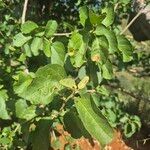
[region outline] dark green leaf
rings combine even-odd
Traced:
[[[32,134],[32,150],[49,150],[50,148],[50,130],[49,132],[50,128],[50,123],[51,121],[47,119],[41,119],[38,123],[36,128],[34,132]]]
[[[64,125],[67,130],[71,135],[73,138],[79,138],[83,136],[87,138],[91,138],[91,137],[83,125],[83,124],[80,119],[78,115],[74,109],[72,109],[64,115],[63,119]],[[77,130],[74,130],[75,129]]]
[[[98,140],[102,146],[103,146],[111,142],[114,136],[114,134],[113,130],[110,126],[107,121],[96,106],[94,102],[91,99],[83,97],[81,98],[76,98],[75,101],[75,105],[79,114],[79,118],[80,117],[83,124],[87,130],[92,136],[94,138]]]

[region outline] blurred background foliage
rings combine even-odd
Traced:
[[[128,29],[125,33],[126,37],[130,40],[134,48],[134,58],[131,62],[123,63],[122,60],[113,60],[113,64],[115,68],[115,79],[104,83],[104,87],[97,89],[101,95],[97,100],[97,96],[94,100],[101,110],[103,114],[107,117],[112,126],[116,127],[120,127],[126,137],[129,137],[136,132],[136,127],[133,125],[129,126],[126,122],[135,122],[136,126],[141,126],[139,119],[135,115],[139,116],[142,122],[142,127],[148,130],[144,138],[148,137],[150,132],[150,96],[150,42],[146,41],[136,42],[129,30]],[[129,0],[30,0],[27,9],[26,20],[32,20],[41,26],[45,26],[48,20],[53,19],[57,21],[60,26],[57,32],[63,33],[72,31],[73,29],[80,28],[79,21],[79,7],[86,5],[90,8],[92,8],[94,12],[98,12],[102,7],[106,6],[110,3],[114,5],[115,13],[116,18],[112,27],[117,34],[126,27],[129,17],[135,10],[133,6],[133,1]],[[15,76],[26,68],[26,64],[20,50],[13,47],[12,44],[14,36],[20,29],[22,13],[24,2],[23,0],[0,0],[0,90],[0,98],[9,99],[6,102],[10,115],[15,113],[15,101],[18,97],[13,90],[13,85],[15,80]],[[0,144],[9,146],[13,142],[17,142],[14,144],[24,144],[22,141],[12,140],[15,135],[15,132],[9,132],[16,128],[18,124],[13,122],[14,119],[17,123],[17,118],[13,115],[12,116],[12,120],[0,120],[0,128],[5,127],[1,132],[0,138],[1,139]],[[38,68],[48,63],[49,61],[41,52],[39,56],[29,57],[27,59],[28,66],[30,71],[33,72]],[[7,112],[5,112],[5,117],[8,118]],[[132,128],[129,132],[128,128]]]

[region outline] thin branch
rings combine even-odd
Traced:
[[[22,15],[21,22],[22,24],[25,23],[26,15],[27,10],[28,0],[25,0],[24,3]],[[24,63],[25,63],[25,70],[24,71],[25,73],[29,73],[27,63],[26,59]]]
[[[120,3],[118,2],[117,2],[114,7],[114,11],[116,11]]]
[[[27,8],[28,2],[28,0],[25,0],[24,3],[23,11],[22,14],[21,23],[23,24],[25,21]]]
[[[68,36],[72,34],[72,32],[68,32],[70,33],[55,33],[54,36]]]
[[[143,9],[136,14],[136,15],[129,23],[123,30],[120,34],[124,34],[124,33],[133,23],[143,12]]]

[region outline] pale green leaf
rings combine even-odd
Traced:
[[[25,23],[21,25],[21,32],[25,34],[27,34],[33,31],[37,28],[38,28],[38,25],[32,21],[26,21]]]
[[[15,83],[14,88],[15,93],[20,94],[24,92],[31,83],[33,78],[32,79],[32,74],[27,74],[23,72],[19,74],[18,78],[18,82]]]
[[[48,39],[44,38],[43,43],[43,51],[46,56],[49,57],[51,56],[51,43]]]
[[[21,99],[19,100],[15,103],[16,116],[21,119],[30,120],[36,116],[36,106],[30,105],[32,106],[28,106],[25,100]]]
[[[76,89],[76,84],[74,79],[70,78],[66,78],[61,80],[60,79],[60,84],[68,88],[75,89]]]
[[[80,7],[79,11],[80,23],[83,25],[81,26],[85,26],[85,23],[88,17],[88,10],[86,6],[82,6],[84,7]]]
[[[46,25],[45,32],[45,36],[48,38],[52,36],[56,31],[58,26],[57,22],[54,20],[49,20]]]
[[[106,17],[105,18],[102,22],[102,25],[103,23],[106,27],[111,25],[112,24],[113,24],[115,16],[114,9],[113,7],[109,5],[110,6],[108,6],[103,9],[102,8],[102,13],[106,13]]]
[[[112,79],[113,77],[113,70],[112,65],[109,60],[103,65],[102,66],[102,74],[103,78],[108,79]]]
[[[34,56],[35,56],[39,55],[39,51],[42,45],[43,45],[43,41],[42,38],[36,37],[32,40],[31,46],[31,50]]]
[[[7,90],[0,90],[0,118],[2,119],[6,119],[4,120],[10,119],[10,117],[7,111],[6,105],[6,101],[8,98],[6,91]]]
[[[69,51],[71,48],[75,50],[76,51],[81,47],[83,39],[81,38],[83,38],[82,35],[76,32],[75,32],[71,35],[71,39],[69,41],[68,47]]]
[[[68,48],[68,53],[71,57],[71,61],[74,67],[81,67],[81,66],[85,61],[85,57],[84,57],[86,50],[86,44],[83,40],[83,36],[79,33],[75,32],[72,34],[70,41],[69,39]]]
[[[21,33],[18,33],[18,34],[14,36],[13,43],[14,46],[19,47],[23,46],[23,45],[33,37],[29,36],[25,36]]]
[[[87,76],[86,76],[79,82],[78,87],[78,89],[83,89],[89,81],[89,77]]]
[[[28,43],[24,44],[23,46],[26,56],[31,57],[32,56],[31,49]]]
[[[62,66],[64,65],[66,52],[65,53],[65,48],[62,42],[61,42],[55,41],[57,42],[52,43],[51,50],[51,54],[52,52],[51,57],[51,63],[54,64],[58,64]]]

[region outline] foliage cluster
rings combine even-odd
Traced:
[[[115,14],[113,4],[109,2],[103,4],[103,9],[96,1],[88,7],[88,3],[81,1],[72,6],[75,10],[74,11],[79,13],[72,14],[72,19],[69,15],[64,19],[62,15],[58,20],[54,20],[56,13],[47,21],[42,21],[37,24],[32,15],[28,15],[29,20],[22,24],[18,21],[18,13],[11,15],[21,9],[20,0],[14,1],[0,1],[1,13],[5,15],[0,18],[0,47],[1,51],[0,66],[0,125],[1,129],[0,140],[0,147],[3,149],[11,149],[20,148],[24,149],[31,148],[34,150],[48,149],[50,145],[49,139],[50,133],[56,134],[55,129],[58,123],[64,126],[66,130],[70,131],[73,138],[78,138],[82,136],[89,138],[94,138],[98,140],[103,147],[114,139],[114,131],[113,127],[121,126],[126,136],[130,137],[141,127],[140,120],[137,116],[131,116],[123,110],[118,100],[116,95],[111,95],[104,85],[112,81],[114,74],[119,68],[113,65],[115,61],[126,63],[133,59],[133,48],[128,39],[117,31],[114,24]],[[123,8],[129,3],[124,2],[121,8]],[[29,6],[30,12],[35,12]],[[79,131],[74,133],[74,128]],[[59,2],[53,1],[55,5]],[[58,3],[60,6],[63,2]]]

